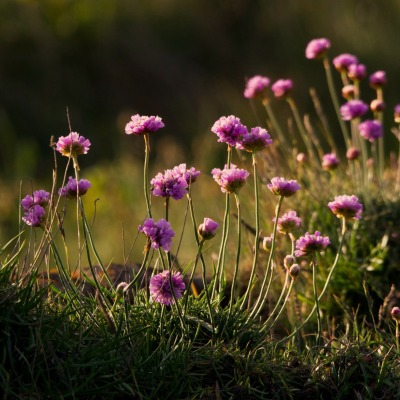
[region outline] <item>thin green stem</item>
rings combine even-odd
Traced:
[[[146,203],[147,209],[147,213],[150,218],[152,217],[151,208],[151,204],[149,192],[148,172],[149,164],[149,160],[150,148],[149,137],[148,133],[146,133],[142,136],[144,137],[145,145],[145,150],[144,171],[144,192]]]
[[[289,145],[287,140],[279,124],[271,107],[269,103],[269,99],[268,98],[264,98],[262,102],[265,108],[272,125],[277,133],[281,145],[286,147]]]
[[[314,257],[311,262],[311,265],[313,273],[313,288],[315,303],[317,319],[317,332],[316,341],[317,347],[320,343],[320,341],[322,329],[321,318],[319,304],[317,285],[317,284],[316,263]]]

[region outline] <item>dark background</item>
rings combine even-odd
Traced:
[[[223,115],[236,114],[248,126],[257,124],[248,102],[243,96],[245,79],[255,74],[267,75],[273,81],[280,78],[292,78],[295,85],[294,96],[302,113],[308,112],[311,104],[308,93],[309,86],[317,87],[323,102],[330,105],[323,68],[317,61],[305,60],[304,48],[312,38],[327,37],[332,43],[330,58],[346,51],[357,55],[370,73],[383,68],[387,73],[389,84],[385,95],[388,106],[386,122],[390,133],[393,106],[398,100],[400,53],[398,48],[400,7],[399,0],[277,0],[273,1],[249,0],[148,0],[144,1],[112,0],[49,0],[33,1],[1,0],[0,8],[0,175],[3,181],[47,176],[53,153],[48,149],[49,137],[69,134],[66,112],[68,106],[73,130],[91,139],[93,148],[84,161],[88,166],[100,160],[113,160],[125,151],[133,151],[124,134],[124,125],[134,113],[161,116],[166,124],[163,134],[165,141],[180,146],[189,160],[197,150],[191,144],[193,138],[208,133],[214,121]],[[142,157],[142,146],[136,156]]]

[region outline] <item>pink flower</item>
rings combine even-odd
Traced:
[[[298,184],[296,180],[287,180],[281,177],[275,177],[271,179],[271,183],[267,184],[267,186],[271,191],[274,194],[278,196],[289,197],[293,195],[300,189],[300,185]]]
[[[339,72],[345,71],[347,72],[349,65],[358,63],[358,58],[352,54],[344,53],[334,58],[333,61],[334,66]]]
[[[359,220],[361,217],[363,206],[359,201],[357,197],[353,195],[351,196],[345,195],[340,196],[336,196],[334,201],[328,203],[328,206],[332,211],[338,218],[345,218],[346,220],[353,219]]]
[[[240,119],[232,115],[227,117],[222,117],[216,121],[211,129],[211,131],[217,134],[218,138],[218,142],[224,142],[233,147],[242,139],[243,135],[247,133],[247,128],[241,124]]]
[[[239,169],[232,163],[229,169],[226,165],[223,170],[215,168],[211,171],[214,179],[220,186],[223,193],[227,193],[231,194],[233,193],[237,193],[244,184],[249,174],[245,169]]]
[[[342,119],[345,121],[348,121],[362,116],[367,113],[367,112],[369,108],[367,104],[360,100],[351,100],[341,106],[340,110]]]
[[[176,200],[182,199],[185,194],[186,196],[188,185],[187,181],[182,174],[177,172],[173,170],[165,170],[163,174],[159,173],[150,181],[151,185],[151,191],[154,196],[167,197],[171,197]]]
[[[296,247],[295,256],[298,257],[312,255],[316,252],[320,252],[324,250],[330,243],[329,237],[323,237],[319,231],[316,231],[315,234],[309,234],[308,232],[303,236],[299,238],[296,242]]]
[[[291,92],[293,88],[293,84],[292,80],[286,79],[280,79],[273,84],[271,88],[274,93],[275,97],[278,99],[282,99],[288,96]]]
[[[186,287],[181,274],[179,272],[175,273],[170,276],[170,272],[166,270],[151,277],[149,289],[150,289],[150,295],[153,301],[169,306],[174,303],[174,294],[176,299],[181,298]],[[170,287],[172,282],[172,288]]]
[[[314,39],[309,42],[306,48],[305,53],[307,59],[314,59],[323,58],[328,50],[330,48],[331,44],[329,40],[325,38],[320,38],[318,39]]]
[[[43,207],[39,205],[33,205],[32,207],[27,210],[22,218],[22,221],[28,225],[34,227],[39,227],[44,222],[45,218],[45,211]]]
[[[187,169],[186,165],[187,164],[183,163],[175,167],[171,170],[175,176],[184,178],[188,185],[188,186],[196,181],[198,176],[200,175],[200,171],[196,170],[193,166],[189,169]]]
[[[171,227],[170,223],[164,219],[160,219],[160,220],[156,222],[151,218],[149,218],[144,221],[143,225],[139,226],[139,231],[141,232],[150,239],[151,245],[154,249],[158,249],[160,247],[166,252],[170,251],[170,247],[172,244],[172,238],[175,234]]]
[[[377,120],[365,120],[364,122],[360,123],[358,127],[360,134],[363,138],[372,142],[383,136],[383,130],[381,122]]]
[[[58,193],[61,197],[65,197],[69,199],[76,199],[78,194],[79,198],[80,197],[86,194],[88,190],[91,186],[91,184],[88,180],[84,179],[79,180],[77,185],[76,179],[70,176],[69,179],[68,183],[63,187],[59,189]]]
[[[259,127],[254,127],[256,128],[251,128],[250,132],[246,132],[242,137],[241,141],[237,142],[236,148],[250,152],[255,152],[263,150],[273,142],[267,130]]]
[[[152,133],[157,131],[165,126],[161,118],[157,116],[141,116],[138,114],[131,116],[131,121],[126,124],[125,131],[126,134],[143,135],[147,133]]]
[[[244,91],[244,97],[247,98],[254,98],[263,94],[269,86],[270,84],[270,79],[264,76],[258,75],[251,77],[248,81],[247,81],[245,90]]]
[[[379,88],[383,86],[387,83],[386,72],[381,70],[380,71],[376,71],[376,72],[370,75],[369,80],[370,86],[375,89]]]
[[[65,137],[61,136],[58,140],[56,146],[56,150],[64,156],[70,157],[74,158],[82,154],[87,154],[88,151],[91,144],[89,140],[75,132],[71,132],[68,136]]]
[[[348,77],[352,80],[361,80],[365,78],[367,73],[366,72],[366,66],[363,64],[350,64],[348,67]]]
[[[329,153],[324,155],[323,154],[322,165],[323,169],[328,171],[336,169],[340,163],[340,161],[335,153]]]
[[[204,218],[204,222],[203,223],[199,225],[198,232],[199,234],[203,240],[208,240],[212,239],[215,235],[218,227],[218,223],[209,218]]]
[[[277,228],[279,232],[284,234],[288,234],[298,229],[301,225],[301,220],[297,215],[295,211],[289,211],[281,216],[278,220]],[[275,218],[273,220],[275,223]]]

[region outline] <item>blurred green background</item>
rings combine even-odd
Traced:
[[[0,241],[17,232],[19,186],[22,181],[22,196],[39,187],[37,182],[44,183],[50,191],[53,155],[49,145],[50,135],[58,137],[69,133],[66,110],[68,106],[72,129],[91,140],[93,146],[87,156],[81,158],[82,171],[96,183],[93,199],[105,193],[113,202],[119,196],[123,197],[121,204],[141,195],[142,179],[138,170],[143,159],[143,144],[141,139],[124,135],[124,126],[133,113],[162,116],[166,126],[152,143],[152,173],[185,162],[205,169],[204,176],[221,161],[225,147],[216,143],[216,136],[210,133],[211,125],[222,115],[236,114],[249,127],[264,122],[256,117],[243,93],[246,78],[256,74],[266,75],[273,81],[282,78],[294,79],[294,97],[302,113],[311,112],[312,104],[308,92],[310,85],[316,88],[334,127],[337,122],[333,116],[323,68],[318,61],[305,60],[304,49],[312,38],[327,37],[332,41],[331,58],[345,52],[356,54],[370,73],[383,68],[387,73],[389,84],[385,96],[388,107],[386,114],[387,148],[393,147],[394,139],[390,133],[393,105],[400,101],[398,92],[400,56],[398,49],[400,5],[398,0],[254,0],[39,0],[1,0],[0,8]],[[124,220],[137,204],[130,204],[126,213],[113,217]],[[123,178],[139,180],[128,188]],[[115,194],[123,187],[122,194]]]

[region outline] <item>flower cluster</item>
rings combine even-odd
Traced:
[[[79,155],[83,154],[87,154],[88,151],[91,144],[89,140],[82,136],[81,136],[76,132],[72,132],[66,137],[61,136],[58,140],[56,144],[56,150],[64,156],[75,158]]]
[[[125,134],[142,135],[155,132],[165,126],[161,118],[157,116],[141,116],[138,114],[131,116],[131,121],[126,124],[125,130]]]
[[[346,195],[336,196],[334,201],[328,203],[328,206],[332,211],[338,218],[343,218],[347,220],[353,219],[357,220],[361,218],[362,210],[363,210],[363,206],[355,195],[350,196]]]
[[[43,190],[33,191],[32,195],[28,195],[24,197],[21,202],[21,205],[24,212],[24,216],[22,217],[22,221],[26,224],[33,227],[37,227],[41,226],[45,219],[45,207],[49,204],[50,200],[50,193]]]
[[[350,101],[342,105],[340,109],[341,115],[343,120],[348,121],[349,121],[362,116],[367,113],[369,109],[368,105],[362,101],[360,100],[350,100]]]
[[[275,177],[271,179],[271,183],[267,184],[268,189],[270,189],[272,193],[278,196],[289,197],[293,195],[300,189],[300,185],[298,184],[296,180],[287,180],[281,177]]]
[[[304,236],[300,237],[296,242],[296,249],[294,253],[296,257],[307,256],[312,255],[316,252],[320,252],[324,250],[330,243],[329,237],[323,237],[319,231],[316,231],[315,234],[309,234],[307,231]]]
[[[175,273],[170,276],[170,272],[166,270],[151,277],[149,289],[150,289],[150,295],[153,301],[169,306],[174,303],[174,298],[179,299],[181,298],[186,287],[182,276],[179,272]],[[172,282],[172,288],[170,287]]]
[[[359,124],[358,127],[361,136],[365,139],[371,142],[373,142],[379,138],[383,136],[383,128],[381,122],[377,120],[365,120],[365,121]]]
[[[292,80],[286,79],[280,79],[275,82],[271,87],[275,97],[278,99],[283,99],[287,97],[291,92],[293,88],[293,84]]]
[[[280,233],[287,234],[291,233],[298,229],[301,225],[301,219],[296,215],[298,214],[294,211],[288,211],[288,212],[282,215],[278,220],[277,224],[277,228]],[[275,222],[276,218],[275,219],[274,217],[273,222]]]
[[[216,121],[211,129],[218,137],[218,142],[224,142],[233,147],[238,143],[247,132],[247,128],[240,121],[240,119],[232,115],[227,117],[222,117]]]
[[[236,144],[236,148],[250,152],[255,152],[260,151],[264,149],[273,142],[267,130],[259,127],[254,127],[256,128],[251,128],[250,132],[246,132],[243,136],[241,141]]]
[[[244,92],[244,97],[247,98],[254,98],[262,95],[270,85],[270,79],[264,76],[258,75],[251,77],[247,82],[246,85]]]
[[[182,199],[187,192],[188,184],[186,179],[179,172],[178,174],[173,170],[165,170],[163,174],[159,173],[150,181],[151,185],[151,191],[154,196],[167,197],[171,197],[176,200]]]
[[[186,165],[187,164],[183,163],[177,166],[176,166],[172,169],[173,173],[177,176],[179,176],[185,179],[188,185],[189,185],[195,182],[200,174],[200,171],[196,170],[193,166],[189,169],[187,169]]]
[[[211,171],[214,179],[220,186],[223,193],[227,193],[231,194],[233,193],[237,193],[244,184],[249,174],[246,170],[237,168],[235,164],[231,164],[230,168],[226,165],[223,170],[215,168]]]
[[[160,219],[160,220],[156,222],[151,218],[149,218],[144,221],[143,225],[139,225],[139,231],[143,233],[150,241],[151,247],[157,249],[161,247],[164,251],[168,252],[172,244],[172,238],[175,234],[171,227],[170,223],[164,219]]]
[[[320,38],[318,39],[314,39],[310,41],[306,48],[305,54],[307,59],[316,59],[324,57],[329,48],[330,48],[331,44],[329,40],[325,38]]]
[[[339,166],[340,162],[339,158],[337,157],[336,153],[329,153],[322,156],[322,168],[327,171],[330,171],[335,169]]]
[[[204,218],[204,222],[198,226],[198,232],[202,240],[209,240],[213,238],[215,236],[217,228],[218,228],[219,224],[213,220],[209,218]]]
[[[91,183],[87,180],[86,179],[82,179],[77,182],[75,178],[72,178],[70,175],[68,182],[64,187],[60,188],[58,192],[59,196],[68,198],[69,199],[76,199],[78,195],[79,197],[85,195],[90,187],[91,187]]]
[[[353,55],[348,53],[345,53],[338,56],[333,59],[333,64],[336,69],[340,72],[348,72],[348,69],[350,65],[359,63],[358,62],[358,58],[357,57]]]

